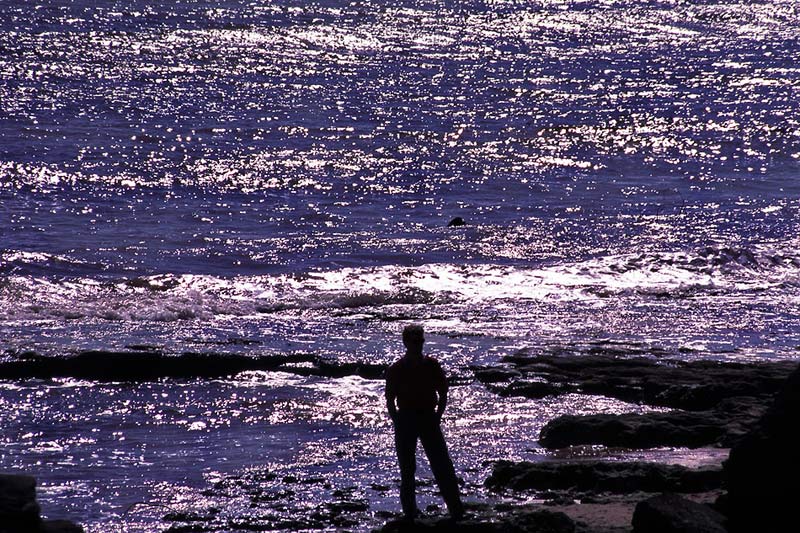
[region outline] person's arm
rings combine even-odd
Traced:
[[[439,364],[437,363],[437,394],[437,404],[436,414],[440,421],[446,409],[448,398],[448,385],[446,377],[443,370]]]
[[[386,406],[390,417],[393,421],[396,420],[397,413],[396,398],[397,396],[391,373],[392,372],[387,372],[387,375],[385,389]]]
[[[438,391],[438,401],[436,413],[437,417],[441,420],[442,417],[446,408],[447,402],[447,391],[448,391],[446,383],[444,387]]]

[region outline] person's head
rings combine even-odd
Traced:
[[[422,326],[417,324],[413,324],[405,327],[402,335],[403,341],[408,353],[421,354],[424,341],[424,331]]]

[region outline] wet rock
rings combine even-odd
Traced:
[[[70,521],[60,520],[50,520],[42,522],[37,533],[82,533],[84,532],[83,528]]]
[[[412,522],[405,520],[397,520],[391,521],[377,531],[381,533],[447,532],[484,533],[575,533],[575,524],[566,514],[544,510],[525,510],[513,512],[490,514],[483,514],[456,522],[448,518],[433,518],[419,519]]]
[[[11,531],[16,528],[21,530],[25,527],[35,527],[39,522],[40,509],[36,499],[35,491],[36,481],[32,476],[0,474],[0,532],[4,527]]]
[[[323,527],[327,527],[334,526],[339,528],[356,526],[359,523],[355,515],[359,513],[364,513],[369,510],[369,503],[364,500],[347,500],[343,501],[326,502],[310,515],[309,519]]]
[[[484,484],[492,490],[499,491],[505,489],[516,491],[531,490],[562,490],[592,492],[629,493],[642,492],[682,492],[686,493],[701,492],[720,488],[722,481],[722,470],[713,468],[691,469],[681,466],[642,462],[576,461],[549,461],[540,463],[499,461]]]
[[[340,362],[328,361],[321,359],[314,359],[313,365],[291,369],[280,369],[301,375],[312,375],[335,378],[353,375],[356,375],[366,379],[383,379],[387,365],[356,362]]]
[[[11,379],[70,377],[103,381],[143,381],[169,377],[175,378],[218,377],[235,374],[247,370],[275,370],[285,363],[300,360],[306,361],[314,358],[307,355],[251,357],[236,355],[209,353],[186,353],[179,355],[170,355],[157,351],[147,351],[117,352],[101,350],[83,351],[74,356],[63,358],[41,356],[23,361],[16,361],[0,364],[0,378]]]
[[[506,368],[490,367],[474,367],[472,369],[477,379],[483,383],[494,383],[506,381],[521,377],[521,373],[515,370]]]
[[[729,530],[742,533],[753,531],[787,532],[796,530],[797,483],[800,478],[800,462],[797,456],[797,448],[800,441],[800,366],[786,380],[783,388],[765,414],[742,440],[732,448],[728,459],[724,464],[725,479],[728,492],[726,506],[730,520]]]
[[[0,474],[0,533],[83,533],[83,529],[73,522],[57,520],[42,521],[40,517],[40,508],[35,493],[36,479],[30,476],[22,475]]]
[[[785,362],[764,364],[737,364],[708,361],[660,361],[640,357],[624,359],[611,355],[530,356],[522,353],[505,359],[507,367],[473,368],[474,375],[491,390],[503,396],[520,396],[536,398],[573,392],[603,395],[631,402],[670,407],[681,410],[667,413],[573,416],[565,416],[551,421],[543,428],[540,441],[545,447],[558,448],[581,444],[597,444],[635,448],[666,446],[710,446],[729,447],[737,443],[764,412],[768,403],[794,366]]]
[[[564,387],[559,384],[553,384],[541,381],[530,381],[520,380],[512,383],[505,387],[490,387],[490,390],[497,392],[502,396],[522,396],[535,399],[562,394],[564,393]]]
[[[47,357],[36,355],[0,362],[0,379],[50,379],[58,377],[69,377],[100,381],[145,381],[163,378],[210,378],[230,376],[244,371],[281,371],[304,375],[314,375],[328,377],[341,377],[349,375],[358,375],[367,379],[381,379],[387,365],[355,362],[334,362],[309,354],[295,354],[260,356],[254,357],[236,354],[186,352],[174,356],[157,350],[141,351],[121,351],[89,350],[66,358]]]
[[[137,351],[152,352],[156,352],[160,350],[158,346],[147,344],[130,344],[125,346],[126,349]]]
[[[529,392],[525,382],[544,382],[554,386],[553,395],[574,392],[609,396],[626,401],[696,411],[714,409],[722,400],[744,396],[755,397],[768,397],[777,392],[793,369],[793,365],[785,362],[756,364],[698,361],[658,360],[640,357],[632,358],[620,358],[613,355],[577,355],[559,356],[547,355],[531,356],[523,352],[503,359],[508,366],[482,369],[497,377],[502,368],[519,373],[519,379],[509,372],[505,384],[496,383],[493,390],[501,394],[526,396]],[[539,389],[532,389],[533,397],[538,397]],[[476,369],[476,375],[480,375],[481,369]]]
[[[708,506],[694,502],[673,494],[662,494],[648,499],[638,504],[635,509],[632,522],[634,533],[727,533],[725,526],[725,517]]]
[[[171,512],[163,516],[162,520],[173,522],[173,521],[188,522],[207,522],[214,519],[214,515],[210,514],[203,514],[194,512],[176,511],[175,512]]]
[[[614,447],[641,448],[668,446],[681,446],[693,448],[708,446],[728,447],[740,440],[746,431],[766,409],[764,400],[749,398],[736,398],[723,401],[715,410],[689,412],[681,411],[611,415],[604,414],[579,416],[567,415],[549,421],[542,429],[539,440],[542,445],[549,448],[562,448],[575,445],[598,444]]]
[[[357,512],[366,512],[369,508],[369,503],[363,500],[358,500],[354,501],[345,501],[333,502],[326,504],[331,513],[339,515],[339,514]]]
[[[613,447],[646,448],[661,446],[678,446],[699,447],[713,443],[721,438],[724,429],[713,418],[699,413],[676,412],[668,413],[574,416],[563,416],[550,421],[543,428],[538,441],[547,448],[559,448],[584,444],[600,444]]]
[[[192,524],[188,525],[174,525],[166,529],[164,533],[199,533],[204,532],[215,531],[211,528],[208,528],[198,524]]]

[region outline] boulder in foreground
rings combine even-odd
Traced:
[[[33,528],[37,526],[40,520],[40,509],[35,497],[35,480],[32,476],[0,474],[0,532],[17,530],[22,531],[26,528]]]
[[[727,509],[729,520],[728,530],[738,533],[761,531],[776,533],[797,531],[797,485],[800,480],[800,460],[798,456],[798,445],[800,437],[800,366],[790,376],[770,407],[751,432],[738,444],[731,449],[729,458],[724,464],[725,481],[728,490]]]
[[[662,494],[640,502],[635,509],[632,522],[634,533],[727,533],[725,526],[725,517],[708,506],[688,500],[674,494]]]
[[[40,516],[40,508],[35,496],[36,479],[26,475],[0,474],[0,533],[83,533],[83,528],[71,522],[58,520],[52,521],[43,521]]]

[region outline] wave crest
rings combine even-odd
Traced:
[[[0,320],[89,319],[120,321],[153,321],[208,320],[220,316],[244,316],[287,311],[325,311],[371,309],[389,306],[469,305],[473,307],[503,305],[526,301],[559,301],[636,296],[677,298],[762,291],[778,287],[800,286],[800,257],[792,252],[743,248],[717,247],[688,252],[633,254],[603,257],[571,263],[529,268],[486,264],[478,265],[433,264],[416,267],[389,266],[359,269],[350,268],[297,275],[247,276],[227,278],[204,275],[162,275],[103,281],[91,278],[51,278],[9,275],[0,277]]]

